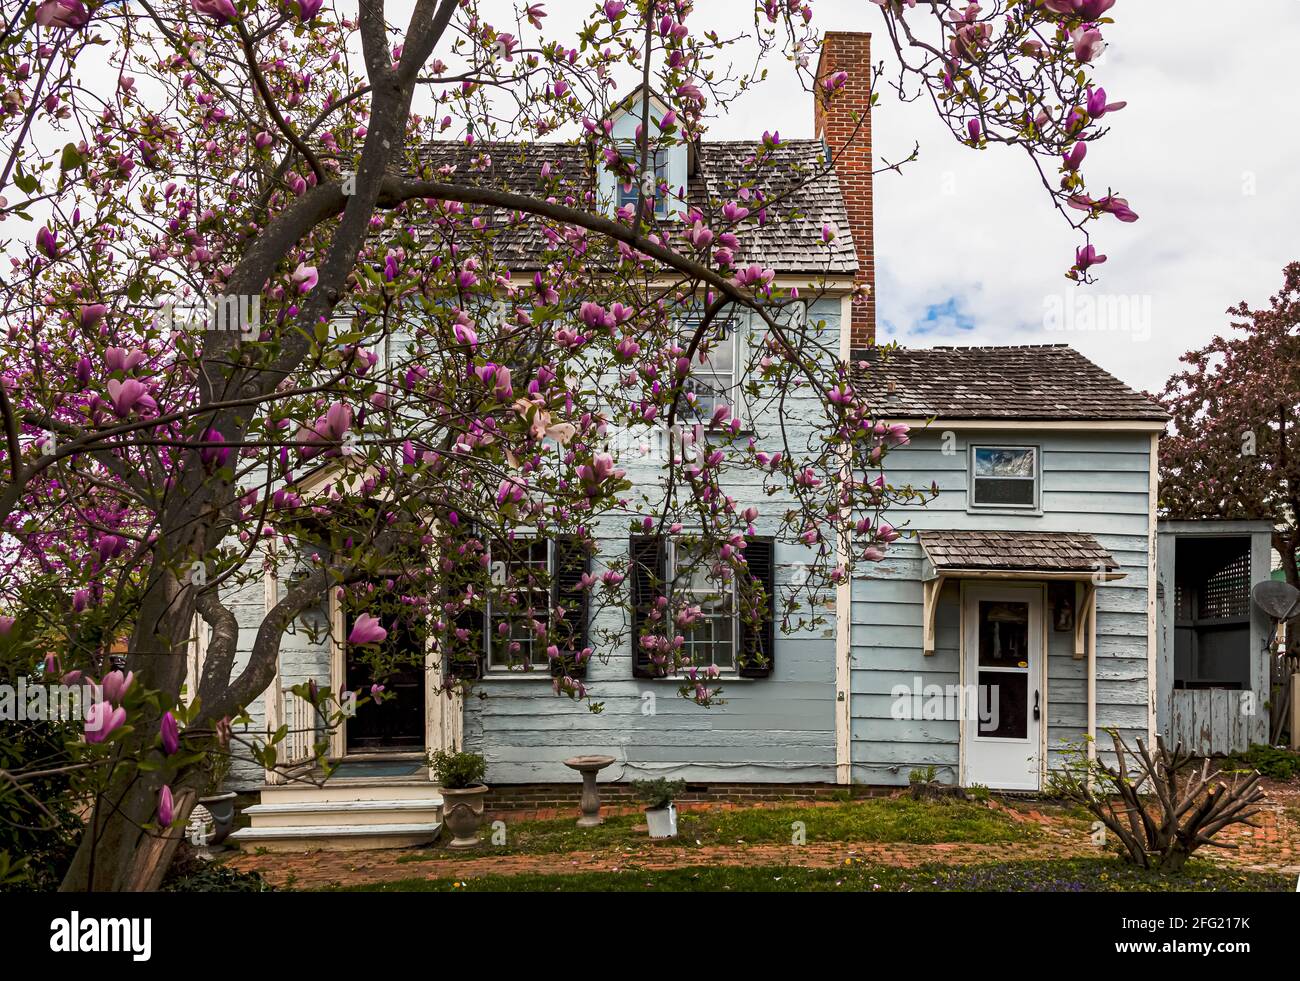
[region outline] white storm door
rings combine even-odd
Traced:
[[[1046,711],[1043,688],[1043,598],[1038,586],[967,585],[965,594],[963,653],[967,691],[975,696],[964,699],[963,738],[965,745],[965,785],[979,784],[996,789],[1037,791],[1041,786],[1041,734]]]

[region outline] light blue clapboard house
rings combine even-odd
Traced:
[[[824,601],[825,625],[800,632],[744,626],[726,601],[709,606],[706,630],[692,641],[695,660],[719,668],[724,703],[705,709],[678,696],[681,678],[655,678],[636,654],[636,602],[583,617],[575,648],[615,632],[624,638],[589,660],[585,681],[605,707],[600,713],[554,692],[545,660],[524,667],[486,640],[474,663],[457,668],[475,679],[468,698],[447,698],[433,669],[381,679],[399,697],[358,714],[329,736],[329,754],[341,766],[322,787],[313,782],[309,757],[320,723],[292,687],[310,679],[339,692],[370,683],[347,650],[348,619],[334,596],[284,637],[277,679],[250,711],[254,732],[289,728],[280,763],[303,766],[288,777],[241,760],[229,788],[261,793],[237,841],[271,849],[367,847],[425,842],[439,832],[442,803],[425,764],[429,751],[454,747],[481,752],[492,787],[576,782],[564,759],[588,753],[615,757],[602,782],[671,776],[708,792],[741,785],[900,785],[929,768],[943,781],[1033,792],[1063,745],[1110,726],[1146,738],[1155,726],[1155,449],[1166,418],[1160,408],[1065,346],[884,351],[866,347],[853,285],[870,276],[873,250],[869,208],[848,207],[842,187],[864,179],[862,156],[845,155],[831,168],[823,141],[786,139],[777,150],[785,179],[798,175],[786,206],[795,217],[754,228],[741,238],[741,256],[774,268],[781,285],[821,284],[806,313],[825,346],[856,363],[857,382],[889,420],[912,425],[911,443],[888,456],[887,480],[939,489],[933,502],[888,516],[906,535]],[[654,578],[678,579],[674,542],[629,537],[626,515],[598,525],[601,549],[589,565],[562,541],[533,541],[512,559],[542,565],[559,591],[583,572],[631,558],[630,597],[642,596]],[[704,142],[666,154],[655,166],[681,194],[665,203],[662,218],[724,190],[750,169],[758,143]],[[581,148],[564,144],[492,147],[492,167],[458,177],[517,185],[535,180],[541,164],[579,177],[593,172]],[[704,399],[731,399],[742,418],[747,411],[738,372],[761,333],[751,317],[732,316],[698,387]],[[803,546],[775,540],[764,516],[747,554],[750,570],[781,603],[810,557]],[[226,598],[240,620],[242,647],[286,587],[269,576]],[[521,278],[531,279],[545,240],[522,233],[496,242]],[[621,448],[619,463],[639,487],[661,480],[663,463],[633,440]],[[776,515],[783,504],[739,477],[728,493]],[[784,404],[784,425],[811,427],[818,405],[807,395]],[[614,116],[615,132],[630,141],[641,111],[638,93]],[[601,197],[616,205],[621,190],[603,178],[586,177]],[[296,487],[307,498],[333,479],[325,469]],[[486,638],[497,634],[490,608],[477,625]],[[841,230],[829,246],[821,240],[826,222]],[[772,420],[757,415],[745,420],[761,433]],[[200,629],[191,656],[201,662],[205,640]],[[739,654],[758,647],[761,664]]]

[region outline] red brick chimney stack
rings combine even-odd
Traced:
[[[875,341],[875,293],[871,113],[871,71],[870,34],[865,32],[826,32],[816,73],[817,83],[814,99],[815,136],[825,140],[835,161],[835,167],[850,222],[850,230],[859,261],[855,282],[871,287],[870,298],[853,304],[851,343],[854,349],[873,345]],[[848,80],[828,107],[822,82],[841,70],[847,72]]]

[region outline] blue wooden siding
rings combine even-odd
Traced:
[[[601,628],[623,631],[624,639],[616,650],[598,650],[588,670],[588,686],[605,711],[593,715],[584,704],[553,694],[548,679],[487,677],[477,685],[465,708],[465,744],[487,757],[489,781],[499,783],[572,781],[575,775],[561,764],[565,757],[588,753],[612,754],[619,762],[605,771],[603,779],[624,780],[664,775],[696,782],[833,782],[835,778],[835,610],[826,608],[827,624],[799,633],[776,632],[775,670],[769,678],[722,680],[724,704],[703,708],[679,696],[679,681],[634,679],[624,610],[606,608],[592,618],[593,642]],[[726,489],[741,510],[752,504],[761,510],[755,529],[761,535],[776,531],[775,517],[791,503],[785,494],[766,495],[761,472],[756,469],[730,474]],[[799,447],[816,434],[820,406],[813,394],[797,390],[788,396],[781,411],[790,445]],[[663,464],[634,450],[620,454],[619,462],[634,483],[629,511],[637,516],[650,511],[636,507],[639,494],[657,502]],[[629,538],[628,515],[608,516],[596,524],[602,552],[595,563],[626,558]],[[779,619],[781,600],[812,554],[803,547],[778,543],[775,553]],[[840,303],[836,298],[810,304],[809,322],[825,324],[822,342],[832,350],[838,347]],[[774,409],[749,416],[756,429],[766,433],[769,452],[781,449]],[[750,327],[749,345],[759,343]]]
[[[907,530],[972,529],[1020,531],[1073,531],[1091,533],[1116,557],[1127,577],[1098,588],[1097,722],[1099,729],[1115,725],[1128,737],[1146,734],[1149,710],[1147,636],[1149,434],[1028,431],[953,431],[945,454],[942,424],[937,424],[888,457],[887,477],[893,484],[938,485],[940,496],[925,507],[897,508],[888,519]],[[852,593],[851,750],[853,781],[873,784],[904,785],[912,769],[935,765],[943,780],[957,780],[960,748],[958,721],[896,720],[891,717],[891,690],[897,686],[960,684],[960,586],[955,581],[945,584],[936,619],[935,654],[922,655],[922,555],[914,539],[895,542],[885,561],[855,576]],[[971,443],[1038,445],[1042,451],[1042,515],[967,511],[967,462]],[[1057,764],[1063,743],[1080,740],[1086,730],[1086,661],[1072,658],[1073,633],[1053,631],[1049,623],[1046,707],[1049,765]]]

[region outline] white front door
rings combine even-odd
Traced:
[[[964,785],[980,784],[994,789],[1039,790],[1041,785],[1041,733],[1046,711],[1043,688],[1043,591],[1037,586],[967,585],[963,595],[965,604],[963,648],[965,684],[975,697],[966,699],[963,726],[965,758]]]

